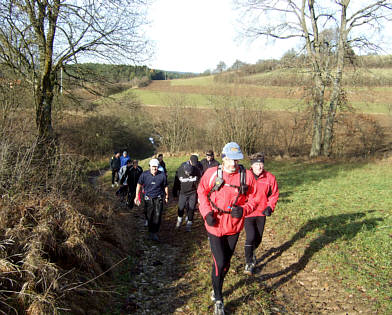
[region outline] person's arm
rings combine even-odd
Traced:
[[[274,210],[276,205],[279,197],[279,191],[277,182],[275,176],[274,177],[271,173],[271,184],[269,193],[267,197],[267,206],[270,206],[272,210],[273,212]]]
[[[165,202],[168,203],[169,197],[169,190],[167,185],[164,189],[165,191]]]
[[[138,183],[136,189],[136,193],[135,197],[134,202],[137,206],[139,206],[141,202],[139,198],[139,196],[141,189],[142,185]]]

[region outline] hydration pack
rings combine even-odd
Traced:
[[[207,195],[208,200],[214,208],[218,210],[219,213],[229,213],[232,211],[227,211],[219,208],[210,198],[211,194],[215,191],[219,191],[224,185],[231,187],[237,188],[238,190],[238,194],[232,206],[235,206],[237,202],[240,195],[244,195],[246,194],[248,190],[248,186],[246,183],[246,169],[242,166],[244,165],[239,164],[240,178],[240,184],[239,186],[227,184],[225,182],[224,183],[222,166],[220,164],[218,167],[214,185],[211,189]],[[211,183],[211,181],[213,177],[211,177],[210,181]]]

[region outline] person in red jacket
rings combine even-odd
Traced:
[[[245,170],[238,162],[244,158],[238,143],[230,142],[223,147],[222,154],[222,166],[218,166],[207,169],[200,181],[197,191],[199,200],[199,211],[204,219],[213,258],[212,272],[211,276],[212,280],[213,291],[210,298],[215,301],[214,314],[224,314],[224,309],[222,292],[223,282],[230,266],[230,261],[236,246],[240,232],[243,228],[244,224],[244,216],[251,214],[257,207],[257,196],[255,178],[249,170]]]
[[[259,201],[257,209],[253,212],[245,217],[245,221],[244,223],[246,235],[245,250],[245,267],[244,274],[253,275],[254,270],[256,263],[256,257],[254,253],[255,251],[261,243],[266,219],[266,216],[270,216],[273,212],[278,201],[279,193],[277,182],[274,175],[264,169],[264,154],[260,153],[256,153],[250,156],[252,177],[256,178],[257,192],[259,196]]]

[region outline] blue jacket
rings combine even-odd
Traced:
[[[128,154],[125,158],[123,155],[120,157],[121,165],[121,167],[127,164],[127,161],[130,160],[130,156]]]

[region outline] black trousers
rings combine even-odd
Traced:
[[[113,169],[112,172],[112,184],[114,184],[114,183],[119,181],[119,177],[118,175],[119,169]]]
[[[187,213],[188,219],[189,221],[193,221],[194,212],[196,207],[197,199],[197,192],[195,192],[188,195],[182,194],[180,193],[179,197],[178,206],[178,217],[183,217],[185,208],[187,209]]]
[[[212,283],[214,291],[215,299],[223,301],[222,291],[223,283],[225,277],[228,271],[230,266],[230,262],[236,246],[239,237],[239,233],[232,235],[225,235],[220,237],[207,233],[213,257],[212,274],[211,272]]]
[[[244,223],[245,230],[246,234],[245,249],[245,257],[246,263],[252,263],[253,259],[254,250],[256,250],[261,243],[264,229],[265,225],[266,217],[264,216],[258,216],[252,217],[245,218]]]
[[[155,198],[150,198],[147,200],[145,200],[145,210],[146,218],[148,221],[148,231],[152,233],[156,233],[159,231],[163,209],[163,199],[159,197]]]

